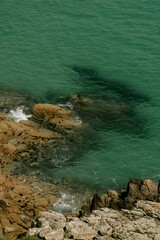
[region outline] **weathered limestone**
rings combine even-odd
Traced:
[[[57,215],[57,213],[53,211],[48,213],[46,212],[40,214],[39,220],[41,223],[41,227],[37,228],[29,229],[28,234],[29,236],[33,236],[35,233],[42,237],[47,240],[55,240],[57,239],[62,240],[71,238],[75,240],[90,240],[94,239],[101,240],[110,240],[114,239],[129,240],[159,240],[160,232],[160,224],[158,216],[149,216],[148,213],[136,207],[132,210],[117,210],[106,208],[102,208],[99,210],[93,210],[91,215],[87,216],[81,218],[69,216],[65,217],[61,214]],[[144,209],[145,202],[141,200],[138,204],[143,204]],[[55,218],[58,223],[55,228]],[[63,218],[63,224],[59,224],[59,220],[60,222]],[[60,233],[56,235],[53,235],[57,233]],[[160,212],[158,210],[158,215]],[[43,218],[41,217],[43,214]]]

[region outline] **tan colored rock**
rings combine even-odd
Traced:
[[[51,119],[55,117],[64,117],[69,116],[71,115],[71,111],[69,110],[64,109],[58,106],[51,104],[37,104],[33,106],[33,110],[32,110],[34,115],[37,117],[47,119]]]
[[[46,225],[46,221],[47,221],[50,227],[54,230],[56,230],[60,228],[64,228],[66,223],[66,219],[64,215],[60,213],[53,211],[49,211],[51,212],[41,212],[39,215],[39,220],[43,227],[44,226]]]
[[[131,237],[132,240],[149,240],[148,236],[147,235],[147,234],[133,233]]]
[[[94,210],[95,210],[108,206],[108,195],[106,194],[94,194],[93,199],[92,197],[92,201],[90,207],[91,211]]]
[[[153,196],[153,199],[156,195],[157,197],[158,191],[158,185],[155,183],[150,179],[145,179],[144,178],[143,183],[141,187],[141,190],[142,194],[146,196],[146,198],[149,198],[151,195],[151,200]]]
[[[156,240],[160,240],[160,234],[156,234],[155,238],[153,239]]]
[[[107,193],[109,198],[114,199],[119,199],[119,195],[117,191],[113,190],[108,190]]]
[[[5,236],[6,240],[12,240],[16,239],[17,235],[26,231],[31,225],[32,219],[38,215],[40,211],[47,210],[52,201],[57,201],[57,197],[51,196],[48,192],[52,192],[55,187],[50,184],[41,184],[41,182],[34,179],[34,186],[32,186],[32,180],[28,180],[26,176],[24,179],[16,177],[10,177],[0,172],[0,226]],[[37,189],[35,186],[36,183]],[[38,202],[39,200],[39,204],[37,204]],[[25,183],[24,181],[25,178]]]
[[[64,240],[64,230],[61,228],[53,231],[53,230],[51,231],[49,226],[47,230],[47,227],[45,230],[44,228],[39,232],[39,236],[43,238],[44,236],[45,240]]]
[[[7,168],[8,168],[7,164],[10,163],[11,165],[12,161],[12,160],[16,159],[29,158],[30,156],[30,150],[32,151],[34,145],[36,150],[40,149],[48,144],[52,142],[52,143],[59,138],[59,134],[50,130],[46,129],[41,129],[39,125],[30,120],[30,121],[15,122],[10,118],[7,116],[3,115],[0,115],[1,119],[0,124],[0,158],[1,166]]]
[[[127,191],[127,196],[125,200],[126,201],[139,200],[137,199],[146,200],[157,201],[158,197],[158,185],[151,180],[149,179],[131,179],[128,184]]]
[[[84,222],[81,221],[77,218],[73,218],[73,220],[69,222],[67,222],[66,227],[66,231],[68,232],[69,236],[69,237],[73,237],[73,239],[90,240],[92,240],[96,235],[97,234],[95,230],[92,229],[89,225]]]
[[[137,200],[136,207],[140,209],[141,209],[147,214],[154,216],[159,216],[160,219],[160,202],[156,202],[148,201],[139,200],[138,202]]]
[[[52,213],[54,217],[54,212],[47,214],[47,212],[39,214],[42,216],[38,219],[43,223],[39,231],[37,228],[28,230],[28,235],[34,234],[37,230],[37,233],[42,231],[44,239],[50,239],[54,240],[55,232],[62,232],[60,239],[61,240],[63,236],[63,228],[65,231],[64,236],[67,237],[63,239],[86,240],[91,240],[95,239],[100,240],[110,240],[114,239],[127,240],[150,240],[154,239],[159,240],[160,228],[160,223],[158,218],[152,217],[148,217],[143,210],[136,208],[132,210],[117,210],[106,208],[102,208],[99,210],[95,210],[88,216],[80,218],[69,216],[67,217],[62,226],[59,224],[55,226],[55,219],[52,219]],[[62,214],[58,215],[57,213],[56,217],[58,222],[59,216],[61,220],[64,218]],[[53,220],[53,225],[51,224]]]
[[[33,114],[37,117],[41,119],[46,123],[53,127],[55,130],[59,130],[66,131],[74,129],[79,127],[81,122],[77,120],[72,111],[67,109],[62,108],[58,106],[51,104],[35,104],[33,108]]]

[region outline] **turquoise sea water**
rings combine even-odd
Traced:
[[[12,0],[0,0],[0,7],[0,87],[20,90],[40,99],[44,102],[57,102],[77,93],[94,96],[100,98],[110,94],[111,98],[122,99],[133,108],[134,116],[128,121],[139,122],[142,126],[139,130],[135,123],[136,135],[131,131],[126,131],[124,126],[121,132],[118,122],[112,125],[94,128],[94,144],[90,144],[77,158],[74,163],[56,168],[52,168],[46,165],[43,173],[56,181],[66,182],[70,184],[76,184],[95,189],[104,189],[108,187],[125,186],[130,177],[150,177],[158,181],[160,174],[160,84],[159,80],[160,72],[160,32],[159,28],[160,18],[160,4],[158,0],[149,1],[145,0],[125,1],[113,0],[32,0],[28,1]],[[104,113],[103,123],[106,117]]]

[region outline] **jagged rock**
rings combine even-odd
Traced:
[[[151,216],[157,217],[160,218],[160,204],[159,202],[155,202],[147,201],[139,200],[138,202],[137,200],[136,207],[140,209],[141,209],[147,214]]]
[[[61,229],[58,229],[53,231],[53,230],[48,232],[48,233],[43,230],[44,231],[40,231],[39,236],[43,238],[44,236],[46,240],[64,240],[64,231],[61,227]]]
[[[117,192],[114,190],[109,190],[107,191],[108,197],[109,200],[107,201],[109,202],[108,207],[115,209],[119,209],[119,196],[118,192]]]
[[[155,240],[159,240],[160,238],[160,234],[156,234],[155,238],[153,239]]]
[[[5,236],[5,240],[14,240],[21,233],[25,232],[31,225],[32,219],[34,219],[39,213],[41,211],[47,210],[51,203],[52,202],[56,202],[59,196],[50,195],[49,192],[56,190],[55,186],[50,184],[44,183],[40,184],[42,183],[34,178],[34,184],[32,187],[32,180],[30,180],[26,177],[11,177],[7,176],[1,172],[0,173],[0,229]],[[39,201],[39,204],[36,203]]]
[[[4,165],[12,160],[19,158],[23,158],[24,156],[28,156],[28,158],[30,154],[30,150],[32,153],[33,146],[36,146],[36,148],[40,148],[47,145],[49,142],[53,141],[59,137],[58,133],[56,133],[50,130],[46,129],[40,129],[38,125],[35,123],[31,121],[14,122],[11,118],[4,114],[1,114],[0,117],[1,117],[0,126],[0,154],[1,164],[5,164]]]
[[[104,207],[109,207],[115,209],[121,209],[125,208],[126,209],[130,209],[134,208],[137,201],[141,199],[143,200],[158,201],[159,201],[158,185],[149,179],[131,179],[128,184],[127,189],[125,192],[124,190],[119,194],[114,190],[109,190],[108,189],[107,194],[94,194],[92,198],[83,206],[82,210],[81,215],[85,215],[86,212],[89,212],[93,210],[97,210]]]
[[[74,239],[91,240],[96,236],[96,231],[93,229],[86,223],[82,221],[77,218],[73,218],[72,221],[67,222],[66,227],[66,231],[68,234],[68,236],[73,238]]]
[[[91,206],[90,204],[90,208],[91,212],[93,210],[101,209],[99,208],[105,207],[109,205],[108,202],[108,195],[106,194],[94,194],[93,198],[92,199]]]
[[[47,221],[49,225],[52,229],[57,230],[59,228],[64,228],[66,223],[66,219],[64,215],[60,213],[53,211],[49,211],[51,212],[41,212],[39,216],[39,220],[43,228],[44,225],[45,227],[46,221]]]
[[[40,227],[39,234],[42,230],[44,239],[48,240],[50,239],[54,240],[54,231],[58,232],[58,228],[61,234],[58,235],[62,237],[65,236],[64,239],[72,239],[76,240],[80,239],[85,240],[91,240],[95,239],[100,240],[110,240],[114,239],[127,240],[149,240],[153,239],[159,240],[160,229],[160,225],[159,218],[153,216],[148,217],[142,209],[136,208],[132,210],[117,210],[106,208],[102,208],[99,210],[93,210],[91,214],[80,219],[76,217],[68,216],[63,227],[63,231],[61,225],[57,226],[56,231],[54,228],[54,223],[52,228],[52,220],[48,221],[48,217],[46,213],[40,215],[43,215],[43,220],[44,224]],[[27,232],[29,236],[32,231],[33,234],[37,231],[35,227],[35,231],[31,229]],[[61,220],[63,218],[62,215],[59,215]],[[53,238],[48,238],[48,236],[53,236]],[[45,214],[47,216],[45,219]],[[58,238],[61,240],[62,238]],[[54,214],[54,212],[51,213]]]
[[[107,193],[109,198],[114,199],[119,199],[119,195],[117,191],[113,190],[108,190]]]
[[[148,200],[153,200],[151,201],[157,200],[158,190],[158,185],[151,180],[149,179],[131,179],[128,184],[127,191],[127,196],[130,196],[135,199]]]
[[[139,200],[143,200],[158,201],[158,185],[151,180],[149,179],[131,179],[128,184],[127,189],[127,190],[122,192],[120,195],[119,203],[118,204],[120,208],[132,209],[135,205],[138,199]]]

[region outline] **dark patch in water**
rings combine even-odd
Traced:
[[[95,100],[97,99],[97,106],[95,106],[95,111],[91,112],[84,112],[83,107],[79,112],[80,115],[92,123],[92,127],[96,121],[95,128],[99,128],[103,129],[104,128],[109,130],[110,129],[137,136],[138,137],[144,137],[144,126],[147,119],[144,119],[136,112],[135,107],[142,103],[150,100],[148,97],[141,93],[139,93],[119,81],[111,79],[105,78],[99,74],[96,70],[89,68],[82,67],[76,66],[71,67],[78,75],[78,81],[84,88],[85,95],[89,96]],[[112,106],[112,102],[118,105],[124,105],[127,107],[119,113],[108,109],[105,105],[108,103]],[[98,101],[104,101],[101,106]],[[73,82],[77,82],[77,79],[72,79]]]
[[[94,88],[97,90],[98,90],[97,95],[101,95],[102,98],[105,97],[107,98],[107,92],[110,91],[117,94],[120,99],[121,100],[126,102],[129,101],[135,101],[139,102],[148,101],[149,99],[148,97],[142,94],[137,93],[135,90],[129,88],[129,87],[122,83],[113,79],[110,79],[102,77],[97,71],[92,69],[83,67],[73,66],[72,69],[79,74],[80,78],[81,79],[79,79],[82,84],[85,84],[86,82],[90,83],[90,87],[91,89]],[[106,91],[106,96],[103,95],[103,92]]]
[[[149,98],[139,93],[118,81],[101,77],[97,71],[91,69],[74,66],[72,69],[77,73],[74,79],[71,79],[74,85],[79,84],[83,87],[82,92],[78,92],[82,98],[89,98],[94,103],[84,106],[81,102],[73,105],[75,110],[81,118],[83,122],[87,124],[86,132],[82,135],[72,136],[73,135],[63,136],[61,141],[56,145],[47,147],[37,154],[33,150],[32,162],[27,161],[20,164],[16,169],[17,173],[22,172],[29,173],[32,169],[31,173],[38,174],[43,173],[47,178],[47,172],[51,169],[64,167],[70,165],[77,165],[85,151],[92,149],[97,149],[101,148],[101,140],[98,136],[98,131],[116,131],[125,134],[131,135],[137,138],[143,138],[145,133],[144,131],[145,121],[136,110],[137,105],[149,100]],[[66,103],[67,101],[71,101],[71,96],[66,95],[62,96],[58,92],[54,93],[52,90],[47,93],[48,102],[55,103]]]

